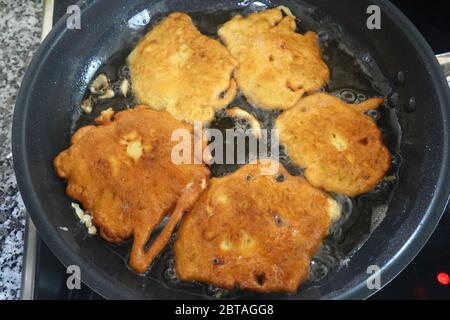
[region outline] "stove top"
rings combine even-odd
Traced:
[[[450,299],[450,285],[445,285],[450,274],[450,211],[448,207],[436,230],[424,248],[405,270],[387,285],[371,297],[371,299]],[[77,299],[90,300],[103,299],[83,283],[80,290],[68,290],[66,284],[67,275],[66,269],[51,252],[42,240],[38,236],[32,223],[27,220],[27,231],[23,274],[22,297],[26,299],[51,299],[70,300]],[[437,54],[446,52],[450,52],[450,43],[448,36],[450,32],[450,23],[447,15],[450,10],[448,0],[427,2],[419,2],[403,0],[392,0],[413,22],[423,34]],[[68,6],[77,2],[72,0],[45,0],[44,32],[66,12]]]

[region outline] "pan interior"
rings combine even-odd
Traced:
[[[324,59],[331,71],[331,78],[328,84],[323,90],[337,96],[350,103],[356,103],[374,96],[383,96],[386,102],[380,109],[372,114],[383,133],[384,142],[392,154],[392,165],[385,179],[378,184],[373,191],[353,198],[337,194],[331,194],[341,203],[343,210],[343,218],[332,227],[331,231],[311,263],[310,279],[299,288],[300,292],[314,291],[325,283],[342,268],[346,266],[354,255],[383,220],[385,216],[399,177],[401,132],[396,107],[390,98],[395,93],[385,73],[377,63],[369,48],[364,46],[355,39],[351,33],[324,11],[305,2],[283,1],[298,18],[298,32],[315,31],[318,36]],[[129,76],[125,60],[139,39],[154,25],[162,20],[168,13],[178,10],[187,12],[201,32],[213,38],[217,38],[217,29],[235,14],[247,14],[278,5],[278,3],[266,1],[246,1],[244,2],[209,6],[207,10],[202,10],[168,7],[165,2],[155,2],[131,18],[128,23],[132,28],[132,37],[124,41],[114,53],[91,74],[89,78],[94,79],[99,73],[105,73],[117,88],[120,80]],[[139,280],[145,290],[151,287],[150,283],[157,282],[168,290],[204,298],[232,298],[255,297],[255,294],[238,290],[229,291],[198,283],[182,283],[176,276],[172,246],[177,234],[174,234],[170,243],[156,260],[147,274]],[[72,115],[71,133],[85,125],[92,124],[95,117],[108,107],[112,107],[115,111],[124,110],[136,104],[132,96],[124,97],[117,95],[114,99],[96,102],[93,113],[89,115],[83,114],[76,107]],[[279,112],[263,111],[248,103],[240,92],[230,106],[238,105],[257,117],[263,128],[271,129]],[[229,117],[222,111],[218,111],[210,127],[223,131],[244,125]],[[127,266],[130,242],[117,245],[98,240]],[[224,165],[211,166],[213,176],[224,176],[238,169],[239,165]],[[291,174],[302,175],[301,169],[292,164],[283,147],[281,153],[281,161]],[[151,235],[154,239],[164,223]],[[85,85],[84,98],[89,93]],[[272,295],[278,297],[283,295]]]

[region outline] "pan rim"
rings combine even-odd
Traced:
[[[438,180],[435,188],[436,192],[429,204],[427,210],[424,215],[415,231],[403,245],[398,253],[390,259],[388,263],[384,265],[380,271],[384,280],[380,289],[374,290],[368,289],[365,283],[361,283],[357,286],[339,296],[339,299],[365,299],[369,298],[388,284],[409,265],[409,264],[421,251],[426,244],[433,233],[442,217],[447,206],[450,202],[450,184],[445,182],[450,180],[450,172],[444,164],[450,162],[450,148],[449,135],[443,135],[443,161],[441,166]],[[444,132],[450,132],[450,89],[439,64],[432,49],[421,33],[409,19],[393,4],[389,1],[383,0],[374,0],[373,3],[382,7],[383,14],[388,14],[392,17],[397,17],[397,26],[401,29],[404,34],[409,34],[412,43],[424,62],[428,62],[428,67],[433,73],[431,77],[438,94],[438,100],[443,102],[440,105],[440,110],[442,115],[443,127]],[[322,297],[325,298],[335,299],[329,295]]]
[[[35,79],[34,75],[39,73],[49,52],[48,48],[50,44],[58,41],[67,31],[65,27],[65,20],[63,16],[55,25],[50,33],[42,43],[36,53],[23,79],[14,110],[12,130],[12,145],[14,168],[19,189],[29,214],[36,226],[40,235],[61,262],[66,266],[70,265],[76,262],[84,272],[83,277],[84,283],[106,298],[115,299],[132,299],[137,297],[132,290],[105,273],[99,274],[87,260],[82,259],[71,249],[54,229],[52,225],[46,222],[45,212],[30,180],[30,169],[25,160],[27,152],[25,147],[27,125],[27,111],[31,104],[30,93],[24,88],[30,88],[34,86]],[[405,268],[420,251],[428,240],[440,220],[449,199],[450,185],[445,183],[450,180],[450,170],[446,169],[444,164],[450,162],[449,153],[449,135],[444,135],[444,143],[442,153],[443,162],[441,165],[439,177],[436,184],[436,191],[421,219],[419,226],[404,244],[399,252],[388,261],[381,269],[385,280],[384,285],[388,283]],[[437,92],[442,118],[444,132],[450,132],[450,91],[432,50],[421,34],[409,20],[392,4],[384,0],[376,0],[372,2],[378,4],[382,9],[383,13],[395,18],[398,26],[404,34],[408,34],[418,53],[430,71],[432,80]],[[348,290],[344,288],[328,294],[321,299],[363,299],[369,297],[377,291],[367,289],[364,282]],[[97,5],[102,1],[83,0],[78,2],[82,14],[93,5]],[[287,299],[296,299],[294,295]]]

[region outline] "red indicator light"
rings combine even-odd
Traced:
[[[437,275],[437,279],[440,284],[444,285],[448,285],[450,282],[450,278],[448,274],[443,272],[442,272],[438,274]]]

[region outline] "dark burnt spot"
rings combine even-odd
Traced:
[[[245,178],[246,181],[251,181],[253,177],[250,175],[246,175]]]
[[[227,90],[220,92],[218,96],[219,99],[224,99],[225,95],[226,97]]]
[[[285,180],[285,176],[282,174],[278,174],[276,177],[276,181],[279,182],[284,182]]]
[[[283,223],[283,221],[279,215],[275,215],[274,219],[277,226],[281,226]]]
[[[214,257],[212,261],[213,265],[221,265],[222,263],[221,259],[217,257]]]
[[[270,55],[269,57],[269,61],[272,62],[274,61],[274,59],[273,55]]]
[[[369,175],[364,175],[363,178],[364,180],[368,180],[369,179]]]
[[[365,146],[368,145],[368,138],[366,137],[364,138],[363,138],[359,140],[358,139],[358,143],[360,143],[360,144]]]
[[[258,284],[258,285],[263,286],[266,280],[266,278],[265,273],[256,273],[255,275],[255,279]]]

